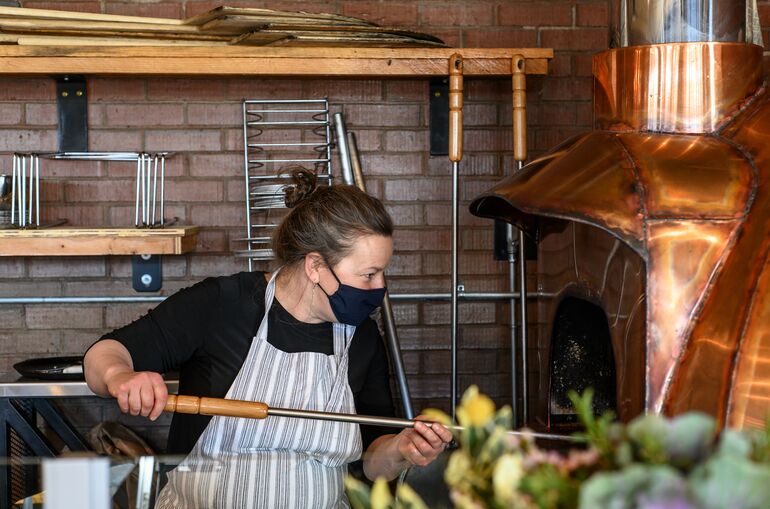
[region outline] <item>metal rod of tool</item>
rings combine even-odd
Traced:
[[[383,323],[392,366],[397,379],[398,387],[402,402],[402,407],[406,418],[413,419],[414,415],[408,383],[405,372],[396,325],[395,317],[392,306],[390,293],[386,291],[382,305]],[[357,187],[366,193],[365,184],[357,144],[354,133],[347,132],[347,147],[349,152],[352,174]]]
[[[367,425],[398,428],[413,428],[416,422],[424,422],[430,425],[431,421],[419,421],[411,419],[405,419],[353,414],[277,408],[269,407],[266,403],[249,401],[179,395],[169,395],[163,411],[190,414],[260,419],[264,419],[270,416],[307,419],[353,423]],[[509,431],[509,434],[556,440],[575,440],[571,437],[562,435],[555,435],[525,431]],[[462,432],[463,426],[445,426],[453,432]]]
[[[450,346],[451,356],[451,380],[450,384],[451,402],[451,417],[455,419],[456,407],[458,396],[458,371],[457,366],[458,346],[457,342],[459,329],[458,316],[458,248],[459,226],[459,163],[462,157],[462,116],[463,94],[463,61],[461,55],[454,53],[449,60],[449,158],[452,163],[452,225],[451,248],[451,342]]]
[[[341,113],[335,113],[333,115],[337,145],[339,151],[342,173],[344,182],[349,185],[354,185],[355,183],[352,167],[353,163],[351,155],[349,151],[348,139],[345,125]]]
[[[509,301],[510,341],[511,355],[510,359],[511,365],[511,404],[513,425],[517,426],[519,422],[518,393],[518,375],[519,371],[517,357],[518,338],[517,329],[517,301],[515,297],[511,297]],[[513,227],[510,223],[506,223],[506,243],[508,251],[508,262],[509,290],[511,294],[516,294],[517,251],[517,239]]]
[[[513,114],[513,137],[514,159],[517,163],[517,171],[520,171],[527,156],[526,131],[526,78],[525,71],[526,59],[520,55],[515,55],[512,59],[512,92]],[[528,423],[528,381],[527,326],[527,282],[524,232],[520,229],[518,234],[520,303],[521,356],[522,421],[523,426]]]

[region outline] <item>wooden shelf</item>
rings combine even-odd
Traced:
[[[545,48],[279,48],[227,46],[207,47],[188,47],[116,46],[110,47],[80,46],[28,46],[0,45],[0,74],[22,76],[47,76],[65,74],[108,76],[193,76],[197,77],[230,76],[301,77],[305,76],[401,78],[414,77],[439,77],[448,75],[448,58],[456,52],[463,57],[463,75],[468,76],[512,76],[511,58],[519,54],[526,59],[526,74],[546,74],[549,60],[553,58],[553,50]]]
[[[180,226],[154,229],[122,228],[83,228],[61,227],[19,230],[15,229],[0,230],[0,256],[92,256],[97,255],[182,254],[193,250],[197,241],[198,226]]]

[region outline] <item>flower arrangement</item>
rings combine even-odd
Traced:
[[[615,422],[611,413],[595,418],[592,407],[592,393],[589,389],[581,397],[574,392],[570,396],[585,431],[574,436],[579,446],[562,453],[540,449],[531,436],[510,434],[512,419],[509,407],[496,410],[493,402],[472,386],[466,392],[456,411],[461,430],[456,437],[460,446],[450,457],[444,475],[455,507],[462,509],[632,509],[757,509],[770,507],[770,425],[763,430],[725,430],[718,434],[715,419],[700,413],[689,413],[670,419],[656,415],[643,415],[626,424]],[[422,509],[428,507],[408,485],[399,485],[393,497],[385,480],[378,479],[371,488],[349,477],[346,481],[347,494],[354,509]],[[427,414],[437,421],[450,425],[450,418],[441,412],[433,410]]]

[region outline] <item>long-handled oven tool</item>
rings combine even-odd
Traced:
[[[260,402],[180,395],[169,395],[164,411],[177,413],[262,419],[272,416],[344,422],[386,427],[401,428],[413,428],[416,422],[423,422],[429,425],[434,424],[429,421],[422,421],[397,418],[352,414],[278,408],[270,407],[266,403]],[[515,431],[508,431],[512,435],[529,436],[540,439],[565,440],[574,440],[571,436],[559,435],[554,435],[543,433]],[[464,428],[460,426],[445,426],[452,431],[459,432]]]

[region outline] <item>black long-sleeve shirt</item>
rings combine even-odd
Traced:
[[[104,335],[101,339],[113,339],[123,344],[131,354],[135,371],[153,371],[161,373],[179,371],[179,394],[223,398],[228,391],[247,356],[252,340],[264,315],[266,281],[264,272],[242,272],[234,275],[206,279],[173,295],[143,316],[130,324]],[[389,380],[387,358],[382,339],[374,321],[367,319],[356,331],[349,349],[349,383],[354,396],[357,413],[384,416],[394,416]],[[307,351],[333,355],[333,335],[331,323],[308,324],[297,320],[275,300],[268,314],[268,341],[275,347],[290,353]],[[210,416],[175,414],[170,427],[167,454],[186,454],[190,452],[210,420]],[[393,431],[380,428],[361,426],[364,450],[376,437]]]

